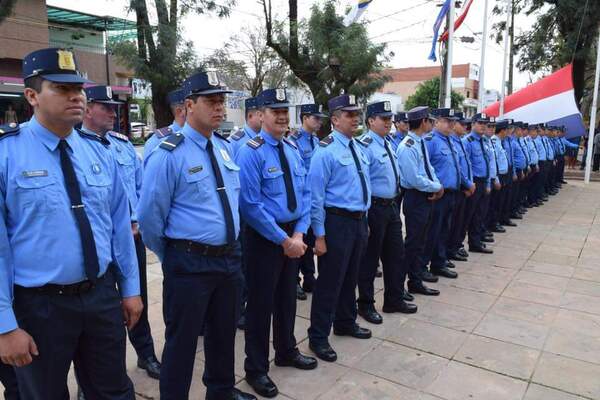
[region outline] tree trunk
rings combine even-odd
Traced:
[[[585,76],[586,66],[587,62],[585,58],[575,57],[573,64],[573,81],[576,104],[580,107],[581,105],[580,103],[584,93],[585,83]]]
[[[509,48],[509,73],[508,77],[507,92],[509,96],[513,93],[514,81],[514,35],[515,13],[515,0],[512,0],[511,17],[511,23],[509,31],[509,43],[510,41]]]
[[[167,91],[161,89],[153,86],[152,89],[152,105],[154,113],[154,116],[157,128],[165,127],[171,124],[173,120],[173,116],[170,109],[169,105],[165,101],[167,95]]]

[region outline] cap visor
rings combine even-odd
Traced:
[[[217,94],[229,94],[233,93],[233,91],[225,89],[210,89],[212,90],[208,90],[193,92],[188,95],[188,97],[194,95],[207,96]]]
[[[126,103],[121,101],[107,100],[95,100],[91,99],[93,100],[89,100],[89,102],[100,103],[104,104],[117,105],[124,104]]]
[[[87,83],[94,83],[87,79],[75,74],[48,74],[46,75],[39,75],[44,79],[52,82],[61,83],[82,83],[80,84]]]
[[[393,117],[394,115],[394,113],[390,112],[384,112],[382,113],[374,113],[369,116],[375,117],[373,116],[385,117]]]
[[[290,108],[292,105],[289,103],[277,103],[273,104],[266,105],[263,107],[274,109]]]
[[[347,107],[343,107],[338,110],[345,111],[362,111],[362,108],[358,106],[351,106]]]
[[[328,115],[327,114],[319,113],[314,113],[309,115],[320,118],[328,118]]]

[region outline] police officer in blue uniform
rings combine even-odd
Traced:
[[[159,145],[161,141],[172,134],[180,131],[185,122],[186,116],[185,114],[184,99],[185,98],[183,89],[179,88],[168,93],[167,97],[167,101],[170,107],[174,119],[171,125],[160,128],[151,133],[149,137],[148,137],[144,146],[144,159],[146,159],[152,150],[153,150]]]
[[[483,200],[483,214],[481,230],[482,237],[481,241],[485,243],[493,243],[494,241],[493,233],[488,227],[488,220],[491,208],[492,198],[495,198],[502,188],[498,172],[499,168],[497,151],[491,140],[495,133],[495,127],[496,121],[495,117],[489,117],[489,121],[486,127],[485,133],[483,137],[484,148],[486,149],[488,157],[490,170],[490,192],[485,194]],[[500,227],[499,232],[505,232],[504,228]]]
[[[273,344],[275,351],[275,364],[279,366],[291,366],[303,370],[314,369],[317,365],[316,359],[302,355],[297,349],[294,334],[296,310],[296,290],[299,260],[306,250],[303,238],[310,224],[310,189],[306,180],[307,171],[296,144],[284,136],[289,124],[289,105],[285,89],[266,89],[256,98],[262,117],[262,131],[239,150],[237,161],[240,167],[240,181],[241,185],[240,206],[242,217],[247,224],[244,250],[247,254],[247,276],[248,298],[245,334],[245,361],[246,381],[259,395],[270,398],[278,394],[277,386],[269,377],[269,344],[271,317],[273,326]]]
[[[485,113],[478,113],[472,117],[472,131],[462,139],[467,156],[469,159],[472,167],[473,177],[476,189],[472,196],[467,199],[465,221],[465,226],[468,231],[468,235],[469,251],[473,252],[491,254],[493,250],[486,248],[482,241],[483,237],[483,223],[485,216],[485,211],[484,196],[491,192],[490,181],[491,174],[490,169],[489,154],[483,139],[489,120]]]
[[[408,123],[407,119],[406,112],[399,112],[394,115],[394,124],[396,131],[392,133],[387,136],[391,142],[393,151],[396,152],[397,148],[404,138],[408,133]]]
[[[43,400],[68,399],[67,375],[73,361],[78,379],[87,398],[134,399],[135,394],[125,366],[125,321],[130,329],[135,326],[143,307],[139,292],[139,278],[130,223],[127,197],[119,177],[116,164],[104,138],[73,129],[82,121],[85,108],[84,80],[78,71],[73,53],[64,49],[50,48],[32,52],[23,59],[24,95],[35,112],[29,123],[1,132],[0,141],[0,251],[0,360],[15,367],[22,399]]]
[[[468,254],[464,248],[463,243],[466,235],[465,220],[466,199],[474,194],[476,188],[473,179],[473,174],[470,160],[467,156],[464,143],[461,141],[466,132],[470,131],[471,125],[470,119],[465,119],[463,112],[455,112],[455,117],[457,120],[450,135],[451,142],[457,154],[460,166],[461,182],[466,182],[461,191],[456,192],[455,199],[455,204],[451,218],[450,231],[447,242],[447,254],[448,260],[461,261],[468,261]]]
[[[529,124],[527,128],[527,134],[525,137],[525,142],[528,148],[531,172],[528,188],[527,201],[528,208],[541,206],[543,203],[537,192],[538,188],[538,183],[540,178],[541,170],[539,155],[534,139],[537,134],[537,126],[533,124]]]
[[[550,141],[550,130],[547,124],[543,124],[541,131],[541,139],[545,149],[547,156],[547,172],[546,179],[544,183],[544,190],[546,194],[551,195],[555,195],[559,192],[553,185],[555,170],[556,163],[555,156],[555,151],[554,147]]]
[[[243,279],[241,268],[241,251],[238,239],[239,231],[238,197],[240,189],[239,168],[233,160],[230,143],[215,131],[224,119],[225,109],[225,95],[230,92],[220,84],[217,74],[212,71],[196,73],[184,81],[186,122],[180,133],[170,135],[148,156],[138,211],[141,232],[148,247],[155,252],[161,261],[164,275],[163,288],[163,315],[166,327],[160,382],[161,399],[187,399],[193,374],[198,336],[203,328],[205,361],[203,381],[207,388],[206,399],[255,399],[255,397],[235,389],[234,360],[234,344]]]
[[[147,274],[146,269],[146,249],[140,234],[137,219],[135,212],[140,194],[142,182],[142,162],[135,149],[128,137],[112,130],[114,126],[116,117],[115,107],[123,102],[113,100],[110,86],[93,86],[85,89],[88,104],[82,126],[83,131],[105,137],[110,143],[109,148],[118,164],[118,168],[127,196],[131,213],[131,228],[134,239],[140,279],[140,288],[144,309],[137,325],[128,332],[130,340],[135,349],[138,356],[138,366],[146,371],[151,378],[158,379],[160,375],[160,365],[155,354],[154,345],[148,318]]]
[[[559,177],[558,179],[559,183],[565,184],[567,183],[564,179],[565,159],[566,154],[569,149],[574,150],[578,150],[579,146],[576,144],[571,142],[565,138],[567,131],[565,126],[559,127],[558,140],[559,146],[561,150],[559,161]]]
[[[513,137],[514,131],[516,127],[515,121],[511,119],[507,119],[501,122],[502,124],[506,124],[506,130],[504,133],[496,127],[497,135],[500,139],[502,148],[505,152],[508,163],[508,170],[503,187],[504,190],[502,202],[500,207],[498,220],[501,226],[517,226],[517,224],[510,220],[513,207],[512,208],[514,193],[517,190],[518,180],[515,155],[515,148],[516,144]]]
[[[398,163],[400,168],[401,186],[404,192],[403,209],[406,227],[405,252],[405,261],[408,272],[408,281],[407,285],[409,292],[431,296],[439,296],[439,291],[428,287],[423,284],[423,275],[421,267],[421,258],[425,249],[425,245],[432,220],[433,203],[443,196],[444,190],[430,161],[424,137],[432,128],[432,116],[428,107],[420,106],[406,112],[409,125],[409,132],[397,149]],[[403,276],[402,283],[407,278]]]
[[[497,170],[497,180],[501,186],[500,190],[494,190],[490,197],[490,204],[486,222],[486,226],[489,231],[498,233],[502,233],[506,232],[505,228],[500,224],[501,215],[508,186],[513,177],[509,175],[509,162],[507,153],[502,144],[502,140],[506,137],[509,122],[505,120],[503,121],[497,121],[494,127],[494,134],[488,139],[494,153],[494,163]]]
[[[537,200],[544,202],[548,200],[548,196],[545,190],[545,184],[548,174],[549,167],[548,162],[548,153],[541,133],[543,128],[538,124],[534,126],[535,130],[531,131],[533,142],[538,155],[539,173],[536,182],[536,187],[535,192]]]
[[[369,163],[369,177],[372,189],[371,206],[368,213],[369,237],[366,252],[360,264],[358,286],[359,291],[358,306],[358,314],[370,323],[381,324],[384,320],[375,309],[374,284],[377,268],[381,259],[384,271],[384,303],[382,307],[383,312],[390,313],[398,312],[405,313],[416,313],[417,305],[406,303],[405,298],[403,277],[406,277],[406,266],[404,262],[404,245],[400,212],[400,174],[396,155],[392,148],[391,140],[386,139],[391,128],[393,115],[390,102],[384,101],[367,105],[366,115],[369,131],[358,140]]]
[[[525,151],[525,148],[520,141],[523,130],[523,123],[519,121],[514,121],[512,134],[507,138],[512,149],[513,171],[516,176],[516,179],[513,183],[513,187],[509,202],[509,207],[507,210],[507,217],[514,219],[523,219],[523,215],[525,210],[521,208],[522,191],[523,190],[528,168],[527,155]]]
[[[457,194],[462,190],[474,190],[474,183],[466,179],[461,170],[458,153],[453,144],[450,135],[457,119],[454,115],[454,110],[446,108],[432,110],[432,114],[435,119],[435,125],[433,131],[425,140],[429,158],[439,180],[444,189],[444,195],[433,204],[431,223],[424,251],[420,259],[423,276],[430,274],[456,280],[458,274],[448,268],[455,266],[447,259],[446,246],[450,232],[451,217],[455,206]],[[430,264],[429,272],[426,268]]]
[[[329,100],[328,106],[334,131],[320,142],[320,147],[312,159],[309,176],[312,196],[311,215],[312,228],[315,235],[315,252],[319,259],[319,273],[312,298],[311,315],[311,324],[308,330],[309,347],[322,360],[332,362],[337,359],[337,354],[330,345],[328,339],[333,324],[335,335],[350,336],[361,339],[371,338],[371,331],[361,327],[356,323],[357,311],[355,292],[359,265],[367,245],[368,227],[366,214],[371,202],[371,191],[368,160],[352,135],[359,126],[361,108],[357,105],[355,95],[340,95]]]
[[[304,104],[300,106],[300,117],[302,124],[301,128],[288,137],[296,144],[304,163],[307,172],[310,168],[310,162],[319,145],[319,140],[317,134],[321,127],[324,119],[328,116],[323,113],[317,104]],[[305,253],[300,260],[300,271],[303,275],[302,286],[300,286],[300,277],[298,277],[297,294],[298,300],[306,300],[307,297],[305,292],[313,292],[315,281],[315,271],[314,254],[312,250],[315,238],[311,228],[310,227],[304,240],[308,247]]]
[[[250,140],[257,136],[261,130],[261,117],[256,97],[246,98],[244,103],[245,107],[245,124],[243,128],[230,136],[230,140],[233,153],[235,158],[241,148]]]

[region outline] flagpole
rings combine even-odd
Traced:
[[[484,105],[484,98],[485,86],[484,82],[485,70],[485,64],[486,50],[488,31],[488,6],[489,0],[485,0],[484,7],[484,14],[483,29],[481,47],[481,59],[479,73],[479,89],[478,98],[479,96],[478,112],[482,112]]]
[[[500,105],[499,115],[502,119],[504,116],[505,107],[506,85],[506,77],[508,60],[509,48],[509,42],[508,38],[509,34],[509,27],[511,19],[512,8],[512,4],[511,0],[507,0],[507,11],[506,30],[504,36],[504,58],[503,62],[502,83]]]
[[[447,67],[446,80],[446,87],[445,108],[451,108],[451,95],[452,87],[451,83],[452,79],[453,52],[454,25],[455,17],[455,5],[454,0],[452,0],[450,5],[449,14],[449,23],[448,32],[449,32],[447,45],[448,47],[447,58],[447,62],[446,69]]]
[[[589,184],[591,175],[594,139],[596,122],[598,98],[598,94],[600,81],[600,35],[599,33],[597,55],[595,77],[595,81],[592,106],[590,118],[588,142],[587,151],[586,163],[585,178],[585,184]]]

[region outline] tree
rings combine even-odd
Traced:
[[[515,0],[514,5],[516,12],[523,10],[528,15],[536,14],[537,18],[530,30],[525,31],[516,37],[514,51],[521,56],[516,66],[522,71],[541,72],[552,72],[572,62],[573,66],[573,79],[576,102],[579,104],[585,93],[587,67],[590,63],[591,52],[597,39],[599,26],[600,2],[592,0]],[[499,23],[494,27],[501,31],[506,29],[505,23]],[[496,7],[495,14],[499,13],[500,8]],[[506,0],[497,0],[502,5]]]
[[[271,0],[258,0],[263,5],[266,33],[266,43],[288,64],[290,69],[297,78],[308,87],[316,103],[322,105],[326,110],[328,99],[343,92],[356,95],[364,100],[386,83],[390,78],[383,74],[383,62],[387,61],[384,44],[374,44],[369,40],[366,28],[359,24],[353,24],[349,27],[345,27],[342,22],[343,18],[336,14],[336,0],[326,0],[321,9],[319,5],[312,5],[310,19],[298,21],[298,0],[288,0],[288,19],[287,33],[283,24],[275,22],[272,13]]]
[[[256,96],[265,88],[281,87],[288,78],[290,73],[286,63],[266,44],[266,32],[263,26],[257,28],[244,27],[239,34],[232,35],[226,45],[221,49],[217,50],[204,61],[207,66],[218,68],[222,75],[223,81],[231,88],[250,91],[251,96]]]
[[[2,23],[6,18],[12,14],[14,7],[16,4],[16,0],[0,0],[0,23]]]
[[[124,42],[114,45],[113,51],[120,61],[134,70],[137,76],[148,81],[152,84],[152,104],[156,121],[158,126],[168,125],[172,120],[169,108],[166,102],[166,95],[181,84],[182,80],[198,67],[198,62],[191,42],[183,41],[180,34],[179,19],[189,13],[203,14],[208,13],[215,14],[219,17],[228,17],[231,7],[235,4],[235,0],[223,0],[219,2],[211,0],[154,0],[157,23],[155,27],[150,24],[149,11],[145,0],[130,0],[130,8],[136,13],[137,37],[137,43],[129,42]]]
[[[404,105],[406,111],[418,106],[428,106],[432,108],[438,108],[438,104],[440,88],[440,77],[436,77],[423,82],[418,85],[414,94],[408,97]],[[460,108],[464,100],[464,96],[456,91],[452,91],[451,96],[451,106],[454,110]]]

